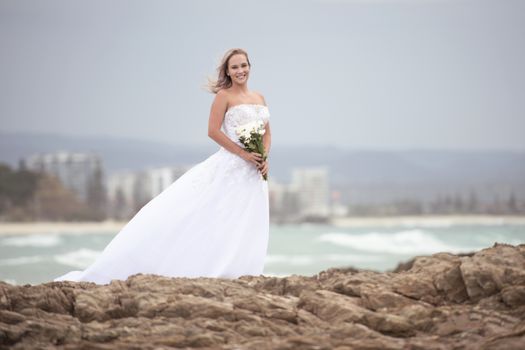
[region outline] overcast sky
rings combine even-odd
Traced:
[[[214,142],[206,136],[212,95],[202,88],[227,49],[240,46],[248,51],[252,65],[249,88],[263,93],[269,106],[273,145],[334,145],[352,149],[492,149],[525,150],[525,0],[371,0],[159,1],[42,1],[0,0],[0,131],[56,132],[74,135],[103,135],[202,145]]]

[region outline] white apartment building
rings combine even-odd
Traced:
[[[295,168],[292,172],[292,181],[290,185],[293,190],[298,193],[299,200],[300,214],[304,217],[310,216],[323,217],[327,217],[330,213],[329,173],[327,167],[312,167],[308,168]]]
[[[149,196],[152,198],[159,194],[187,171],[189,167],[178,166],[180,167],[165,167],[150,169],[146,171],[148,182],[150,183],[149,190],[150,191]]]
[[[99,186],[103,184],[103,172],[101,159],[98,155],[91,153],[75,153],[63,151],[53,153],[37,154],[27,157],[24,161],[29,170],[48,173],[57,176],[65,187],[72,191],[81,201],[87,201],[88,197],[88,190],[93,181],[97,181]]]
[[[112,174],[108,180],[108,197],[112,205],[117,216],[121,217],[125,217],[130,215],[153,198],[163,191],[188,170],[192,166],[179,166],[175,167],[167,167],[151,168],[143,171],[133,172],[123,172]]]

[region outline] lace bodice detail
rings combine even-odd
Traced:
[[[269,120],[269,111],[267,106],[256,104],[240,104],[231,107],[226,111],[222,126],[223,132],[233,141],[240,146],[243,146],[238,139],[235,129],[240,125],[257,120],[262,120],[266,124]]]
[[[251,163],[221,146],[218,151],[203,162],[189,170],[186,174],[194,174],[189,176],[194,189],[201,189],[211,185],[214,181],[218,181],[225,186],[230,185],[236,185],[240,183],[246,183],[255,182],[267,185],[262,179],[260,171]],[[230,139],[238,145],[245,148],[239,140],[235,130],[240,125],[257,120],[261,120],[266,124],[269,120],[269,112],[267,106],[255,104],[241,104],[230,107],[226,112],[221,129]]]

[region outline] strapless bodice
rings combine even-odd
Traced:
[[[258,104],[240,104],[231,107],[226,111],[222,126],[223,132],[233,141],[240,146],[242,146],[235,131],[237,127],[246,123],[258,120],[262,120],[266,124],[269,120],[269,111],[267,106]]]

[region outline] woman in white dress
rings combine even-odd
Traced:
[[[236,278],[243,275],[262,275],[266,255],[269,235],[269,217],[268,184],[261,176],[268,173],[268,160],[263,160],[260,154],[247,152],[235,132],[237,126],[256,120],[265,122],[264,146],[267,156],[270,150],[271,138],[268,107],[262,94],[249,90],[247,83],[250,73],[251,65],[247,53],[241,49],[232,49],[227,52],[218,68],[218,79],[209,83],[209,90],[215,94],[209,117],[208,136],[220,145],[219,150],[200,163],[196,164],[158,195],[147,203],[121,230],[106,247],[94,263],[82,271],[72,271],[54,280],[89,281],[101,284],[109,283],[113,279],[124,279],[136,273],[148,273],[174,277],[209,277]]]

